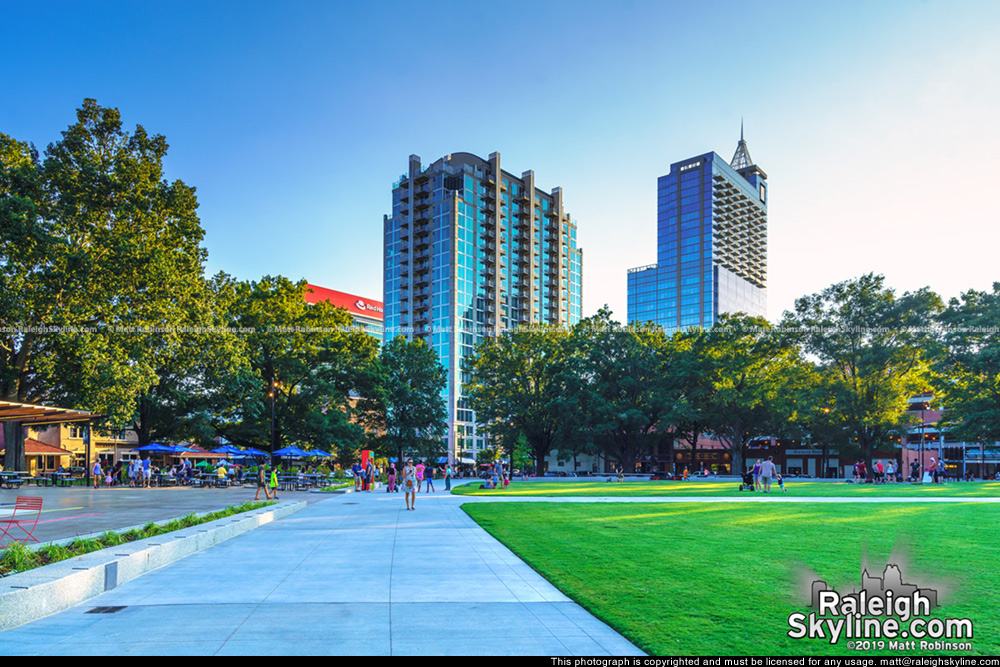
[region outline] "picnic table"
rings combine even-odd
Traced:
[[[21,471],[2,471],[0,474],[0,484],[9,489],[19,488],[24,481],[21,475],[27,475],[28,473]]]
[[[291,491],[296,489],[296,487],[299,483],[297,474],[286,474],[278,476],[279,488],[282,490]]]
[[[305,474],[302,476],[306,483],[307,487],[313,488],[320,486],[324,479],[323,475],[315,473]]]
[[[177,485],[178,481],[177,476],[159,472],[151,474],[151,481],[155,486],[164,487]]]
[[[49,472],[43,474],[48,477],[53,486],[72,486],[74,482],[72,474],[68,472]]]

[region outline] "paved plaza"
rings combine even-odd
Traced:
[[[158,569],[65,612],[0,633],[0,655],[209,654],[220,655],[297,654],[408,655],[642,655],[637,648],[557,590],[472,521],[460,508],[461,503],[477,501],[440,492],[419,495],[416,511],[406,511],[402,494],[368,493],[327,496],[295,514]],[[99,607],[122,607],[113,613],[88,613]]]
[[[124,487],[95,489],[83,487],[24,487],[14,490],[0,489],[0,516],[8,516],[12,512],[17,496],[43,497],[43,511],[34,535],[42,542],[57,541],[145,524],[151,521],[167,521],[193,513],[204,513],[253,500],[257,485],[248,486],[216,489],[210,488],[171,487],[145,489]],[[330,497],[328,494],[282,491],[279,499],[314,503]],[[265,500],[262,492],[259,499]]]

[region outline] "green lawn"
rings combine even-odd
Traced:
[[[867,555],[872,571],[880,574],[894,548],[905,550],[904,576],[942,590],[942,604],[932,615],[941,618],[970,618],[974,625],[973,654],[1000,655],[1000,572],[996,569],[997,537],[1000,533],[1000,508],[987,504],[769,504],[531,503],[466,503],[464,511],[557,587],[650,654],[665,655],[847,654],[846,639],[833,646],[821,640],[787,638],[789,614],[808,611],[808,597],[801,593],[811,571],[843,593],[859,585],[862,559]],[[863,651],[861,656],[889,652]]]
[[[507,490],[484,490],[476,482],[456,487],[452,493],[465,495],[573,497],[571,496],[655,496],[659,497],[710,496],[738,497],[760,495],[747,491],[739,492],[739,481],[687,481],[624,482],[568,481],[561,482],[530,481],[526,482],[512,482]],[[913,485],[909,484],[857,485],[848,483],[788,480],[785,485],[788,496],[862,497],[1000,497],[1000,482],[954,482],[946,484]],[[781,495],[781,490],[773,484],[771,493]]]

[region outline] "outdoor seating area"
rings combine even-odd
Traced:
[[[173,487],[214,488],[232,488],[256,483],[256,466],[270,463],[271,455],[258,449],[242,449],[228,445],[213,450],[153,443],[132,449],[127,457],[113,462],[103,459],[93,462],[90,466],[38,471],[0,471],[0,488],[14,490],[23,486],[50,487],[66,487],[91,485],[95,488],[122,487],[164,488]],[[341,482],[330,473],[322,474],[313,467],[294,468],[308,459],[329,458],[331,454],[318,450],[305,450],[295,447],[287,447],[273,452],[283,463],[276,476],[278,489],[288,491],[305,491]]]

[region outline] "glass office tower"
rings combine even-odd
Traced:
[[[765,172],[752,163],[741,131],[741,138],[731,164],[713,152],[671,164],[670,173],[658,179],[658,255],[656,264],[629,270],[627,278],[628,292],[627,310],[629,322],[655,322],[669,332],[696,326],[711,326],[721,314],[741,312],[766,318],[767,185]]]
[[[582,252],[577,246],[577,226],[564,210],[561,189],[547,193],[535,187],[534,173],[526,170],[519,178],[501,169],[499,153],[492,153],[487,160],[468,153],[455,153],[422,168],[419,156],[410,155],[408,171],[392,187],[392,214],[384,217],[384,297],[386,341],[398,335],[424,339],[437,353],[448,374],[446,397],[449,413],[448,454],[469,459],[489,443],[476,429],[475,416],[462,389],[469,376],[462,363],[480,340],[515,326],[542,323],[570,326],[582,318]]]

